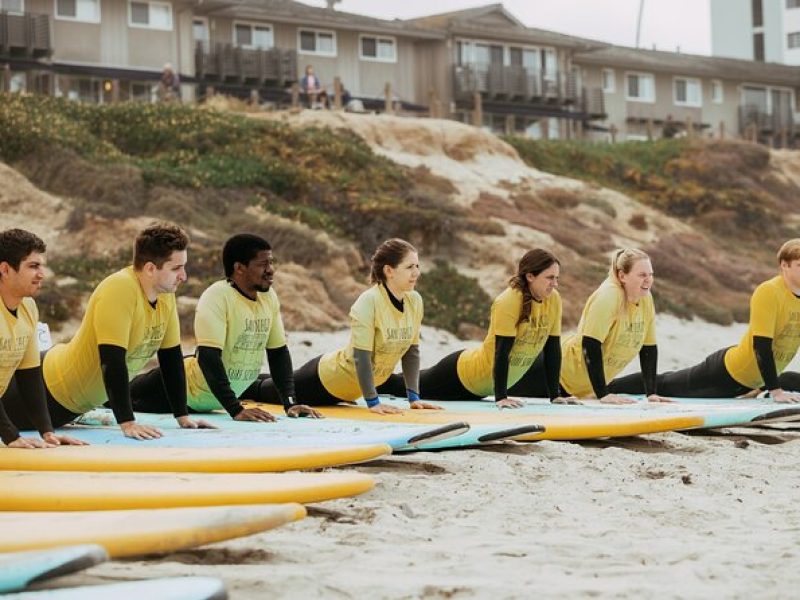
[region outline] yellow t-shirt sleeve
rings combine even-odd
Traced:
[[[227,330],[227,318],[224,303],[215,298],[211,298],[205,294],[200,297],[195,314],[194,327],[197,346],[203,345],[210,348],[223,349],[226,340]]]
[[[562,316],[562,301],[560,295],[555,294],[554,299],[551,318],[551,328],[548,336],[561,336]]]
[[[616,320],[620,307],[620,302],[619,297],[613,288],[609,288],[600,290],[591,301],[591,305],[587,307],[584,317],[583,329],[581,335],[587,337],[591,337],[601,342],[605,341],[608,334]]]
[[[32,298],[30,302],[26,302],[26,307],[30,315],[30,320],[31,334],[24,354],[17,368],[20,369],[26,369],[38,367],[40,364],[40,357],[38,343],[38,333],[37,329],[39,318],[38,308]]]
[[[171,301],[172,305],[169,313],[166,332],[161,344],[160,348],[170,348],[180,346],[180,325],[176,301],[174,296],[172,296]]]
[[[773,339],[776,333],[777,317],[777,312],[774,308],[779,304],[773,287],[761,284],[755,291],[751,298],[750,309],[750,326],[753,336],[767,337]]]
[[[108,286],[99,292],[93,309],[92,325],[98,345],[107,344],[129,349],[130,336],[133,319],[136,313],[136,302],[138,291],[127,286],[117,284],[115,287]]]
[[[503,293],[494,300],[491,311],[491,316],[494,320],[494,331],[495,335],[507,337],[516,337],[517,333],[517,324],[519,320],[522,303],[520,294],[507,293]]]
[[[364,294],[358,298],[352,307],[350,313],[352,345],[354,349],[366,350],[372,352],[374,349],[375,310],[374,301],[372,294]]]
[[[271,327],[266,347],[269,349],[274,349],[282,347],[286,345],[286,339],[284,326],[281,315],[280,308],[280,304],[276,296],[273,306],[273,312],[271,322]]]

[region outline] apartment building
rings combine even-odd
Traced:
[[[582,76],[589,85],[598,84],[603,88],[607,118],[600,124],[605,131],[593,136],[609,140],[613,131],[620,140],[639,140],[669,135],[690,133],[707,137],[744,137],[776,145],[790,145],[795,136],[797,87],[800,82],[800,69],[784,65],[677,53],[610,46],[577,56],[574,61],[582,67]]]
[[[764,62],[772,62],[796,66],[800,65],[800,0],[711,0],[712,55]]]
[[[337,76],[352,95],[380,110],[388,82],[393,98],[409,110],[428,111],[502,132],[515,132],[533,137],[634,140],[686,133],[708,136],[742,136],[779,146],[794,142],[800,68],[772,63],[626,48],[525,26],[499,3],[405,21],[379,19],[283,0],[0,0],[0,66],[5,65],[5,88],[50,93],[93,102],[151,100],[164,63],[170,62],[180,74],[186,100],[212,87],[229,94],[288,102],[292,84],[298,81],[306,64],[313,64],[321,81],[330,87]]]

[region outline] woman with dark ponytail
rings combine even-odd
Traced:
[[[519,262],[517,273],[510,279],[508,287],[492,302],[489,330],[482,344],[475,348],[458,351],[447,356],[430,369],[423,370],[420,376],[420,391],[423,398],[438,400],[462,400],[479,399],[493,395],[498,408],[516,408],[522,406],[521,400],[508,396],[508,388],[521,379],[541,353],[545,370],[543,387],[549,391],[549,397],[554,400],[560,396],[558,383],[561,360],[560,341],[562,306],[557,289],[561,264],[553,254],[543,249],[535,249],[526,253]],[[402,383],[398,376],[394,376],[377,390],[382,393],[402,394]]]
[[[418,252],[409,242],[395,238],[383,242],[372,255],[370,278],[371,286],[359,296],[350,310],[351,332],[350,341],[346,348],[314,358],[294,373],[296,398],[299,403],[309,405],[321,405],[352,402],[362,396],[371,410],[383,414],[403,412],[393,406],[381,404],[375,387],[387,381],[399,361],[403,370],[401,394],[409,399],[411,409],[439,408],[419,400],[419,333],[423,316],[423,304],[421,296],[414,289],[420,274]],[[276,387],[269,377],[265,377],[249,393],[248,398],[262,402],[281,403]]]

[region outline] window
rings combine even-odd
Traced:
[[[753,60],[763,62],[765,53],[764,52],[764,33],[757,33],[753,35]]]
[[[674,100],[676,105],[689,106],[693,106],[698,107],[702,105],[701,84],[699,79],[681,78],[674,78]]]
[[[800,0],[786,0],[786,7],[787,9],[800,8]]]
[[[360,36],[360,58],[363,60],[371,60],[383,62],[391,62],[393,63],[397,61],[396,40],[390,37]]]
[[[129,2],[129,25],[133,27],[155,29],[168,31],[172,31],[172,4],[163,2],[152,2],[137,0]]]
[[[56,8],[55,14],[58,19],[96,23],[100,23],[100,0],[55,0]]]
[[[613,69],[603,68],[602,71],[602,89],[604,93],[615,93],[615,72]]]
[[[794,32],[787,34],[787,45],[789,49],[800,48],[800,32]]]
[[[193,33],[193,37],[195,45],[200,44],[205,51],[208,51],[210,39],[209,38],[209,29],[207,20],[203,18],[194,18],[192,23]]]
[[[274,44],[272,25],[241,23],[238,22],[234,24],[234,45],[244,48],[253,49],[267,49],[272,48]]]
[[[655,97],[654,78],[652,74],[638,73],[628,73],[626,76],[626,100],[651,103],[655,101]]]
[[[711,80],[711,99],[713,103],[717,104],[721,104],[724,99],[723,85],[721,80]]]
[[[752,12],[752,23],[753,27],[763,27],[763,7],[762,0],[751,0]]]
[[[0,0],[0,11],[6,11],[12,14],[24,14],[24,0]]]
[[[305,54],[313,54],[329,56],[336,56],[337,52],[336,43],[336,36],[334,32],[329,31],[298,29],[298,42],[299,52]]]

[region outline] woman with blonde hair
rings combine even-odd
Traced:
[[[353,402],[362,396],[373,413],[389,414],[403,411],[392,406],[381,404],[375,387],[387,381],[399,361],[402,365],[404,386],[411,408],[439,408],[419,400],[419,333],[423,316],[423,300],[415,288],[420,272],[417,250],[409,243],[395,237],[384,242],[377,249],[371,259],[370,287],[362,293],[352,306],[350,311],[351,333],[348,347],[312,359],[293,373],[297,403],[309,405],[328,405],[343,402]],[[262,376],[241,398],[279,404],[281,400],[274,382],[267,376]]]
[[[588,397],[593,395],[602,402],[619,404],[633,402],[610,391],[608,384],[638,353],[642,369],[643,385],[651,402],[663,400],[656,392],[655,386],[657,359],[655,327],[655,311],[651,293],[654,275],[649,255],[639,249],[625,248],[614,252],[606,280],[589,296],[582,313],[577,331],[562,343],[562,364],[560,382],[563,394],[575,397]],[[531,393],[530,380],[526,379],[524,392]]]
[[[516,408],[522,406],[522,401],[508,395],[508,388],[522,378],[540,355],[543,366],[540,384],[549,398],[556,399],[559,395],[558,376],[561,363],[560,340],[562,305],[557,289],[561,265],[557,258],[547,250],[537,248],[527,252],[519,262],[516,274],[510,280],[508,286],[492,303],[489,330],[482,344],[474,348],[454,352],[429,369],[423,370],[420,376],[420,392],[423,398],[438,400],[465,400],[480,399],[493,394],[498,408]],[[378,392],[399,395],[403,392],[401,378],[396,375],[379,388]]]
[[[757,286],[751,298],[749,326],[738,345],[721,349],[708,356],[703,362],[688,368],[659,375],[657,381],[658,389],[669,396],[729,398],[750,394],[763,387],[776,402],[791,403],[800,401],[800,394],[787,392],[786,389],[800,390],[800,374],[782,372],[795,356],[800,345],[800,238],[785,241],[777,253],[779,274]],[[642,393],[641,378],[632,375],[615,381],[610,388],[617,393]]]

